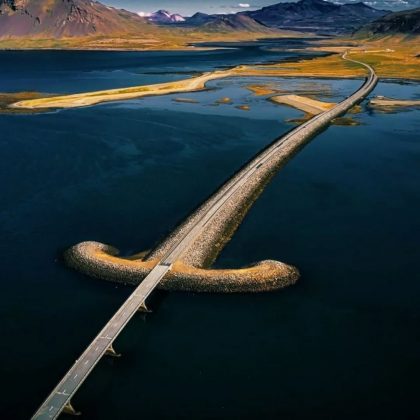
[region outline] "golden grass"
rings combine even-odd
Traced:
[[[420,36],[412,38],[392,36],[386,38],[363,40],[338,39],[318,42],[316,46],[307,49],[311,51],[320,51],[332,54],[328,56],[305,59],[295,62],[291,62],[257,66],[247,69],[248,75],[261,76],[310,77],[325,77],[338,78],[361,77],[366,75],[366,69],[354,63],[341,59],[342,52],[349,51],[349,57],[372,65],[380,78],[413,79],[420,79],[420,47],[419,49]]]
[[[19,92],[15,93],[0,93],[0,114],[7,113],[28,113],[28,110],[24,109],[15,108],[11,108],[10,105],[19,101],[28,100],[33,100],[43,98],[50,96],[50,94],[45,94],[37,92]],[[33,112],[40,112],[35,110],[30,111]]]
[[[55,49],[88,50],[132,50],[136,51],[147,50],[184,50],[193,49],[198,50],[203,48],[191,46],[192,43],[211,42],[227,42],[250,41],[262,38],[303,37],[303,34],[290,31],[274,31],[271,33],[265,32],[259,33],[242,31],[238,32],[218,33],[201,31],[196,29],[187,29],[146,26],[143,33],[129,33],[106,36],[69,37],[60,39],[39,37],[23,38],[18,37],[14,38],[4,38],[0,39],[0,49]]]
[[[341,56],[338,53],[331,56],[309,59],[305,59],[297,62],[293,62],[265,65],[257,66],[247,69],[246,73],[250,76],[266,76],[295,77],[336,77],[347,78],[352,77],[363,76],[367,73],[363,68],[352,63],[342,60]]]
[[[354,72],[360,75],[363,70],[354,63],[342,61],[339,56],[344,50],[349,50],[349,58],[362,61],[373,66],[375,70],[380,78],[415,79],[420,79],[420,47],[419,49],[420,36],[410,38],[399,36],[389,36],[376,39],[360,40],[356,41],[336,40],[332,43],[337,45],[321,46],[312,49],[320,51],[333,52],[334,56],[316,58],[308,61],[299,63],[298,68],[302,71],[310,71],[315,72],[320,75],[327,75],[336,72],[338,77]],[[338,43],[352,43],[353,45],[349,47],[344,47]],[[328,67],[333,65],[332,69]]]

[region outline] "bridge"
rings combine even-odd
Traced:
[[[372,67],[364,63],[349,59],[345,53],[342,58],[367,67],[369,75],[361,87],[354,93],[331,109],[314,117],[275,141],[268,147],[260,153],[238,172],[213,195],[188,223],[182,226],[165,246],[161,247],[155,254],[154,265],[134,291],[89,345],[83,353],[61,380],[34,415],[32,419],[55,419],[63,412],[75,415],[79,414],[72,406],[71,399],[100,360],[105,355],[118,356],[113,347],[113,343],[127,324],[138,311],[147,311],[146,300],[163,279],[170,273],[177,261],[185,257],[196,242],[220,214],[226,205],[250,183],[256,178],[264,179],[263,175],[277,169],[279,164],[279,156],[281,156],[282,162],[286,161],[323,128],[327,127],[332,120],[343,114],[366,97],[376,86],[378,79]]]

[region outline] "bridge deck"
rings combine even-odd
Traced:
[[[371,92],[377,83],[377,78],[373,69],[364,63],[356,62],[368,68],[370,75],[366,82],[361,86],[359,90],[330,110],[320,114],[293,130],[285,136],[279,139],[254,159],[229,188],[218,191],[213,197],[212,206],[185,234],[167,253],[151,271],[104,327],[59,383],[35,414],[32,419],[54,419],[58,417],[87,377],[137,311],[143,306],[148,297],[171,268],[171,266],[182,254],[223,206],[254,174],[278,152],[280,148],[287,148],[301,144],[304,140],[313,135],[333,119],[344,113]],[[353,62],[347,58],[345,54],[343,58]]]

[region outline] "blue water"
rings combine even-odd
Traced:
[[[117,52],[87,51],[0,51],[0,92],[39,91],[53,93],[71,93],[155,83],[182,79],[190,74],[226,68],[241,64],[252,64],[276,62],[296,57],[296,52],[286,51],[290,48],[301,49],[307,46],[301,39],[283,40],[285,39],[236,44],[236,48],[230,43],[209,44],[209,50],[191,52],[185,51],[161,52],[157,51],[145,52]],[[320,54],[306,52],[302,50],[299,55],[306,56]],[[283,47],[275,51],[270,48],[274,46]]]
[[[418,278],[420,187],[419,110],[382,114],[363,105],[365,112],[352,116],[360,125],[353,127],[333,126],[319,136],[288,164],[266,189],[216,263],[220,267],[239,267],[268,257],[297,265],[303,274],[297,285],[275,293],[256,295],[203,295],[188,293],[157,293],[152,300],[153,314],[134,318],[115,345],[124,356],[117,360],[103,360],[77,394],[74,403],[90,419],[239,419],[368,418],[411,419],[417,417],[420,367],[420,285]],[[206,92],[149,98],[35,115],[0,115],[0,187],[1,337],[1,367],[0,418],[28,418],[132,289],[85,277],[63,266],[59,255],[69,246],[86,239],[112,243],[126,253],[149,249],[254,153],[293,126],[285,120],[301,116],[300,111],[273,104],[245,89],[248,83],[273,83],[281,90],[319,90],[319,96],[332,101],[342,98],[358,87],[361,81],[274,79],[253,78],[215,81]],[[187,56],[191,71],[240,64],[242,48],[220,52],[172,53],[1,52],[0,91],[28,90],[64,92],[182,78]],[[420,85],[383,81],[374,93],[403,98],[418,98]],[[276,59],[263,48],[254,50],[254,62]],[[215,101],[229,95],[234,104],[215,106]],[[175,97],[197,99],[199,104],[176,103]],[[248,113],[234,107],[249,104]]]

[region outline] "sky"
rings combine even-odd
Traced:
[[[295,1],[293,0],[239,0],[239,2],[230,0],[98,0],[104,3],[116,7],[138,12],[150,13],[162,9],[168,10],[172,13],[178,13],[185,16],[189,16],[198,11],[211,14],[220,13],[235,13],[239,11],[259,9],[264,6],[287,1]],[[366,0],[365,3],[375,8],[391,10],[402,10],[416,7],[420,7],[420,0]],[[360,1],[361,0],[334,0],[335,3],[348,3]]]

